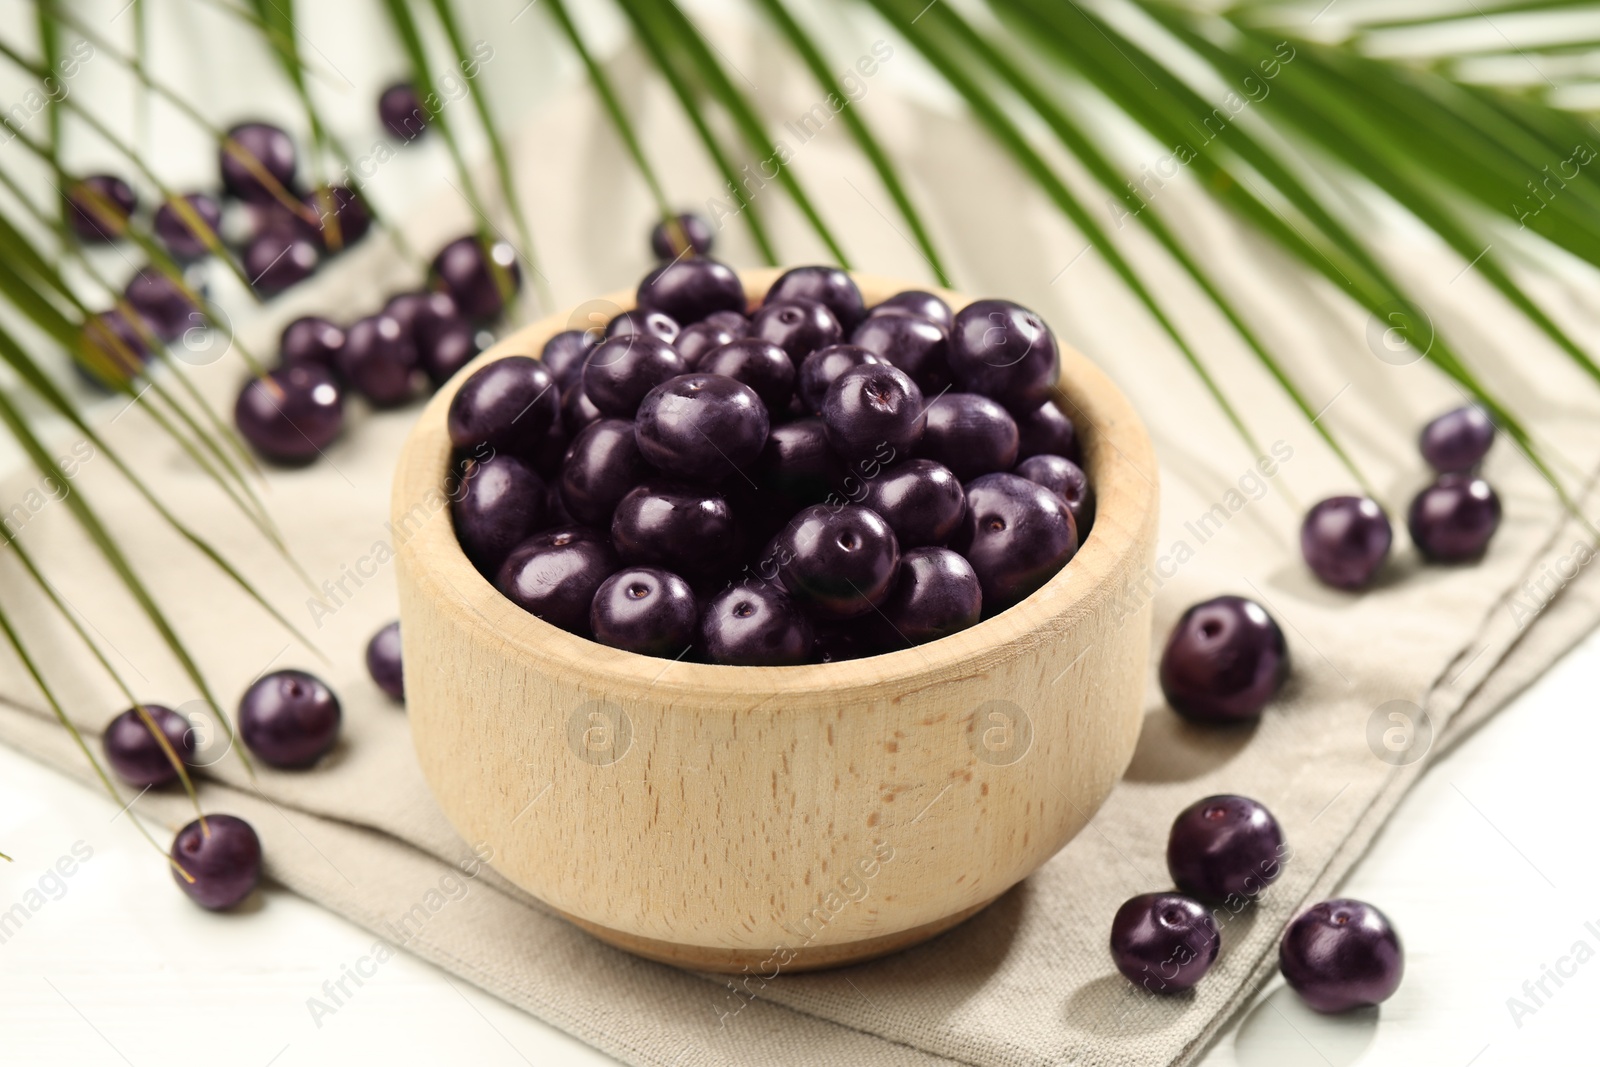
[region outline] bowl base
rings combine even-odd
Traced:
[[[634,935],[596,924],[557,909],[553,909],[576,926],[607,944],[644,958],[690,970],[724,973],[754,973],[777,965],[773,949],[743,949],[688,945]],[[908,948],[949,930],[992,904],[997,896],[962,911],[907,930],[848,943],[791,949],[792,958],[780,968],[784,973],[818,970],[864,962]]]

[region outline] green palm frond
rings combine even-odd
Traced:
[[[142,389],[163,402],[166,410],[146,404],[146,412],[252,520],[260,531],[282,549],[281,537],[269,518],[248,476],[229,456],[235,452],[251,470],[256,470],[254,460],[214,409],[202,399],[186,374],[174,375],[214,431],[206,431],[186,406],[177,400],[160,380],[149,378],[140,386],[131,375],[115,375],[106,383],[133,402],[140,398]],[[77,344],[90,311],[42,255],[8,222],[0,222],[0,251],[7,259],[0,267],[0,284],[18,310],[70,351]],[[65,311],[14,270],[15,263],[31,268],[34,276],[71,306]],[[0,181],[30,211],[39,211],[8,177],[0,174]],[[163,345],[147,335],[146,341],[170,367],[177,363]],[[171,412],[198,441],[197,445],[175,427],[165,412]],[[78,257],[93,278],[105,285],[105,280],[87,259]],[[59,410],[70,405],[58,394],[49,399]],[[137,366],[137,359],[128,352],[127,366]],[[129,319],[142,327],[137,315]]]
[[[758,174],[751,176],[749,166],[742,169],[741,185],[753,180],[761,184],[775,180],[782,185],[838,264],[847,268],[850,264],[843,250],[808,194],[783,157],[749,98],[732,81],[720,60],[694,24],[676,3],[646,4],[634,0],[634,6],[652,8],[655,31],[662,34],[697,73],[710,93],[723,107],[749,148],[762,163],[754,164]],[[777,161],[776,179],[769,178],[760,169],[768,161]]]
[[[1554,451],[1466,357],[1448,328],[1433,329],[1427,293],[1389,268],[1362,207],[1375,194],[1410,215],[1547,339],[1557,355],[1600,387],[1600,361],[1517,276],[1513,268],[1552,251],[1600,268],[1600,119],[1564,105],[1574,88],[1600,91],[1600,43],[1554,29],[1513,37],[1453,33],[1473,26],[1512,27],[1595,10],[1594,0],[1438,0],[1419,11],[1353,5],[1331,12],[1317,0],[1118,0],[1063,4],[1058,0],[829,0],[818,13],[788,0],[749,0],[749,6],[825,97],[845,98],[841,60],[810,27],[856,13],[885,23],[963,103],[973,120],[1083,238],[1163,331],[1249,448],[1260,451],[1229,376],[1217,373],[1153,275],[1135,264],[1122,231],[1136,228],[1216,311],[1355,482],[1372,492],[1335,427],[1301,383],[1312,380],[1303,356],[1272,343],[1140,171],[1128,163],[1130,134],[1182,152],[1181,169],[1212,199],[1355,306],[1401,335],[1443,376],[1487,409],[1571,509]],[[792,203],[829,256],[846,265],[846,252],[807,186],[792,169],[745,79],[677,0],[612,0],[651,72],[668,90],[727,189],[712,224],[738,214],[766,263],[785,262],[769,226],[768,185]],[[72,241],[56,204],[32,204],[8,173],[0,172],[0,303],[57,347],[74,350],[90,309],[66,275],[106,281]],[[550,295],[532,245],[536,225],[520,198],[488,85],[466,77],[472,115],[429,107],[482,238],[508,224],[545,303]],[[167,368],[114,386],[129,397],[142,394],[153,419],[280,551],[282,542],[257,498],[255,461],[167,356]],[[22,397],[66,417],[166,521],[280,623],[293,629],[222,555],[109,450],[9,328],[0,324],[0,363],[16,372],[16,394],[0,393],[0,421],[35,465],[49,462]],[[287,0],[189,0],[226,13],[258,32],[305,113],[314,172],[333,161],[353,167],[312,86],[324,74],[303,55],[294,22],[316,12]],[[84,39],[227,150],[225,130],[148,68],[140,29],[131,54],[115,47],[58,0],[36,0],[38,62],[0,41],[0,61],[36,77],[49,70],[74,36]],[[443,100],[434,70],[475,58],[457,0],[383,0],[381,9],[424,101]],[[554,36],[573,51],[661,217],[677,213],[632,115],[564,0],[546,0]],[[948,285],[948,270],[900,164],[881,142],[864,108],[851,101],[836,111],[935,280]],[[63,129],[82,124],[124,155],[149,185],[170,197],[147,158],[87,101],[75,93],[52,102],[45,136],[15,136],[59,191],[69,179],[59,160]],[[201,691],[205,680],[97,513],[76,490],[68,495],[73,516]],[[187,288],[182,273],[142,223],[129,235],[153,266]],[[0,605],[0,630],[62,713]],[[467,148],[474,120],[487,139],[487,170],[475,170]],[[48,576],[18,553],[44,597],[55,603]],[[217,234],[206,234],[214,253],[248,285]],[[1511,77],[1495,71],[1514,58],[1525,65]]]
[[[651,193],[659,213],[664,219],[673,213],[661,182],[643,149],[634,127],[602,66],[594,57],[569,14],[563,0],[549,0],[548,7],[565,37],[576,53],[619,136]]]
[[[951,285],[949,276],[918,212],[910,200],[896,166],[879,146],[876,138],[856,109],[845,105],[839,113],[852,137],[873,167],[910,229],[915,243],[940,285],[947,287]],[[801,26],[781,0],[759,0],[760,4],[805,64],[821,88],[834,100],[849,101],[849,95],[840,84],[817,45]]]
[[[410,62],[412,85],[429,109],[428,121],[439,129],[454,162],[462,194],[473,211],[480,239],[489,242],[493,236],[492,216],[464,153],[454,116],[442,107],[432,107],[426,102],[443,100],[430,70],[430,60],[421,29],[409,7],[409,0],[385,0],[384,9]],[[525,229],[519,207],[513,207],[522,230],[519,234],[522,244],[518,251],[528,264],[534,285],[546,306],[552,302],[547,278],[540,269],[530,234]],[[508,305],[515,295],[513,283],[508,273],[491,259],[489,267]],[[498,164],[507,159],[496,128],[490,126],[485,129]],[[499,173],[508,204],[515,205],[517,201],[509,183],[509,168],[501,165]]]
[[[702,114],[702,101],[696,94],[687,75],[678,65],[678,61],[661,42],[644,12],[644,6],[628,0],[617,0],[634,27],[638,42],[644,47],[656,69],[668,83],[706,151],[724,179],[737,214],[743,218],[760,253],[767,264],[778,265],[778,257],[763,218],[764,211],[741,185],[741,175],[731,161],[728,150]],[[720,226],[720,216],[711,221]]]
[[[465,80],[468,92],[487,138],[499,185],[529,263],[530,271],[538,282],[545,280],[536,256],[532,235],[512,173],[508,154],[493,115],[487,93],[483,89],[476,74],[481,57],[466,41],[450,0],[432,0],[432,7],[447,39],[458,69]]]
[[[123,805],[120,792],[69,716],[46,678],[3,609],[0,609],[0,632],[32,680],[43,695],[59,723],[69,734],[102,785],[113,799],[128,809],[135,826],[152,848],[166,856],[166,851],[158,844],[132,809],[132,800]]]

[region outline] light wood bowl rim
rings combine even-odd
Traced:
[[[1064,626],[1076,615],[1106,606],[1097,580],[1071,584],[1075,575],[1131,575],[1142,566],[1145,548],[1136,537],[1089,536],[1074,559],[1044,586],[1015,606],[958,634],[909,649],[839,663],[752,667],[670,661],[615,649],[565,631],[521,610],[478,573],[461,551],[446,509],[445,521],[426,521],[401,550],[420,565],[416,576],[438,595],[457,597],[516,654],[532,657],[554,671],[571,671],[601,691],[634,694],[650,690],[666,703],[676,696],[693,696],[704,704],[749,706],[752,694],[811,693],[917,683],[1026,652],[1045,630]],[[1056,331],[1063,373],[1053,395],[1079,426],[1086,467],[1097,496],[1095,527],[1134,531],[1148,528],[1159,502],[1153,447],[1140,419],[1122,392],[1095,364],[1063,342]],[[636,306],[635,292],[624,289],[520,328],[484,352],[440,388],[422,412],[397,458],[391,509],[397,523],[414,505],[443,490],[451,453],[446,426],[447,410],[460,385],[481,366],[510,355],[539,356],[548,338],[567,328],[575,311],[598,302],[626,310]],[[869,306],[907,288],[936,293],[958,311],[975,299],[946,289],[881,276],[851,272]],[[739,271],[748,299],[757,303],[786,267]]]

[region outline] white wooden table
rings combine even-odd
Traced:
[[[251,915],[213,915],[193,906],[105,797],[0,747],[0,839],[19,861],[0,870],[0,911],[19,900],[61,856],[93,850],[70,877],[46,884],[48,902],[0,944],[0,1060],[8,1064],[328,1065],[395,1063],[602,1065],[611,1059],[427,964],[401,953],[333,1014],[315,1020],[306,1001],[371,950],[372,935],[281,889],[267,888]],[[1600,668],[1600,635],[1595,635],[1419,782],[1343,890],[1381,906],[1397,923],[1407,949],[1407,974],[1400,990],[1375,1016],[1326,1018],[1310,1013],[1276,978],[1205,1060],[1206,1067],[1578,1065],[1597,1062],[1593,1021],[1600,1006],[1600,960],[1561,963],[1579,939],[1600,951],[1600,893],[1600,856],[1584,814],[1592,803],[1600,728],[1593,697]],[[1558,964],[1571,973],[1518,1027],[1505,1003]]]
[[[0,844],[19,860],[0,867],[0,915],[34,889],[46,901],[20,929],[0,928],[0,1062],[7,1064],[292,1065],[370,1063],[607,1064],[607,1056],[403,953],[388,962],[331,1016],[314,1019],[306,1002],[371,950],[372,936],[282,889],[267,888],[249,915],[210,915],[192,905],[106,798],[0,747]],[[1328,1019],[1310,1013],[1275,979],[1207,1058],[1207,1067],[1398,1065],[1586,1064],[1600,1062],[1593,1021],[1600,1004],[1600,957],[1578,966],[1571,955],[1578,940],[1600,954],[1600,860],[1589,812],[1600,733],[1594,698],[1600,663],[1597,635],[1420,781],[1343,890],[1378,904],[1397,922],[1408,951],[1407,975],[1399,993],[1374,1016]],[[252,54],[193,53],[194,83],[221,87],[221,112],[292,115],[272,70]],[[392,50],[332,47],[371,31],[370,13],[333,4],[316,39],[337,55],[337,77],[367,91],[400,68]],[[485,77],[512,84],[524,106],[536,106],[571,66],[545,62],[553,49],[532,34],[503,33]],[[390,166],[373,188],[421,186],[430,168],[444,174],[442,145]],[[1514,1020],[1506,1002],[1543,977],[1547,966],[1570,972],[1559,987],[1548,977],[1535,1012]],[[24,0],[0,0],[0,36],[27,35],[33,15]],[[193,47],[195,27],[158,21],[156,55]],[[172,148],[196,181],[213,166],[209,148],[190,139]],[[117,91],[107,63],[87,68],[78,92]],[[82,17],[112,21],[124,0],[84,0]],[[484,0],[492,21],[516,18],[524,0]],[[70,878],[46,873],[75,850]],[[0,75],[0,100],[17,97],[17,85]],[[9,442],[0,451],[0,470],[10,465]]]

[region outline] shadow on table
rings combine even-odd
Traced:
[[[1336,1015],[1326,1015],[1311,1011],[1288,986],[1280,986],[1249,1010],[1234,1036],[1234,1050],[1237,1061],[1243,1067],[1349,1067],[1361,1058],[1374,1040],[1379,1014],[1377,1007],[1364,1008]]]
[[[1163,703],[1146,713],[1138,745],[1125,777],[1131,781],[1153,783],[1179,783],[1202,777],[1226,764],[1241,752],[1254,734],[1256,722],[1227,726],[1202,726],[1189,722]]]

